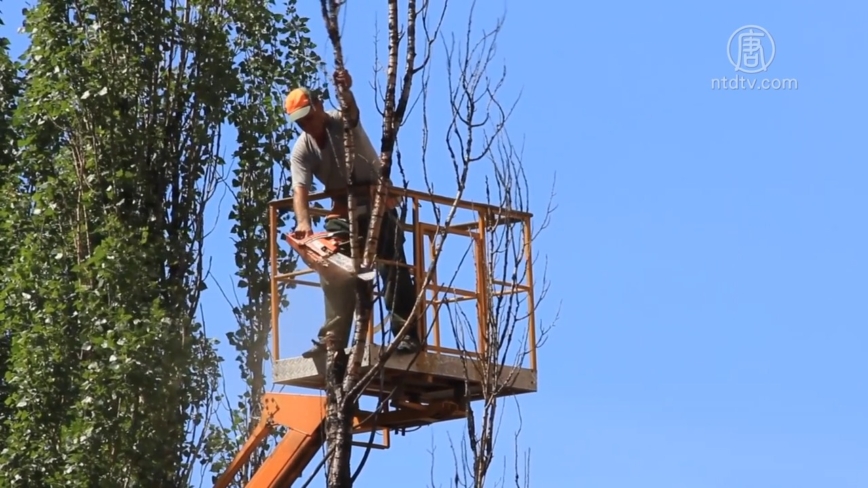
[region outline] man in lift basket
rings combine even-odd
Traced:
[[[291,169],[294,209],[297,219],[297,226],[292,236],[296,243],[313,235],[309,210],[309,192],[313,176],[329,191],[336,191],[343,195],[332,198],[332,208],[325,221],[325,230],[330,233],[349,235],[347,200],[347,185],[342,114],[340,110],[325,110],[320,99],[306,88],[295,88],[285,98],[285,109],[290,118],[303,131],[291,151]],[[312,348],[302,355],[308,358],[325,349],[324,339],[329,331],[336,334],[339,344],[347,348],[355,307],[355,280],[332,280],[321,274],[320,278],[325,300],[325,324],[320,329]],[[404,325],[412,310],[416,297],[414,280],[408,268],[392,265],[378,265],[378,271],[386,286],[384,291],[386,308],[391,314],[390,323],[393,334],[397,334]],[[348,114],[348,123],[352,127],[355,150],[354,171],[354,183],[361,186],[375,184],[382,164],[361,123],[358,108]],[[380,229],[377,256],[388,261],[406,263],[403,247],[404,239],[394,202],[387,202]],[[356,197],[357,232],[361,238],[366,235],[373,206],[370,192],[366,191]],[[397,353],[413,353],[419,348],[418,330],[414,325],[397,347]],[[350,90],[352,79],[345,70],[335,73],[335,82],[345,87],[347,96],[352,97]],[[350,255],[349,239],[340,249],[346,256]],[[351,98],[350,107],[357,106]]]

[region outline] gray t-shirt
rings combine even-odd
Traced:
[[[339,110],[331,110],[326,112],[328,118],[327,125],[328,136],[325,147],[321,149],[311,135],[303,132],[292,149],[290,166],[293,186],[303,185],[310,190],[314,175],[327,191],[345,189],[347,184],[344,148],[343,122]],[[360,122],[353,131],[356,156],[354,163],[355,183],[360,184],[370,184],[375,182],[382,165],[378,155]]]

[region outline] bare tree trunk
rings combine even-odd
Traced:
[[[350,488],[352,484],[350,462],[352,451],[352,417],[355,401],[347,399],[346,391],[343,386],[347,376],[347,356],[341,344],[336,344],[334,337],[328,339],[328,351],[326,367],[327,411],[326,430],[325,434],[327,443],[327,478],[329,488]],[[361,271],[362,251],[358,237],[356,213],[356,196],[353,190],[353,165],[355,158],[355,147],[353,135],[353,126],[348,119],[348,113],[357,108],[351,105],[355,102],[346,92],[346,87],[341,84],[336,84],[338,98],[344,125],[344,136],[345,164],[348,181],[348,218],[353,262],[356,273]],[[321,0],[321,10],[328,34],[334,50],[336,72],[344,69],[343,56],[338,23],[338,14],[341,3],[337,0]],[[355,313],[357,334],[355,340],[358,345],[365,337],[363,330],[367,324],[367,318],[370,313],[373,289],[370,283],[357,280]]]
[[[352,483],[350,464],[350,456],[352,448],[352,427],[353,411],[344,402],[342,386],[347,368],[347,354],[331,334],[327,341],[327,365],[326,380],[327,402],[326,441],[331,456],[328,460],[327,484],[328,488],[352,488]]]

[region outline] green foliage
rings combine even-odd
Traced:
[[[0,325],[0,487],[191,486],[193,465],[200,463],[220,471],[244,441],[251,422],[256,422],[264,378],[270,308],[267,201],[287,193],[289,141],[293,135],[282,111],[282,98],[292,85],[318,85],[313,77],[322,66],[292,0],[279,15],[270,1],[112,2],[105,0],[39,0],[25,15],[25,29],[31,41],[20,67],[9,59],[6,39],[0,39],[0,187],[4,199],[0,211]],[[205,234],[204,211],[222,173],[221,134],[227,123],[238,131],[232,186],[237,196],[230,218],[235,221],[237,275],[246,298],[234,310],[240,328],[229,336],[248,386],[227,429],[211,425],[216,408],[219,360],[196,314],[207,274],[202,257]],[[284,259],[283,272],[292,268],[292,260]]]
[[[187,486],[193,460],[210,461],[211,450],[200,450],[204,419],[212,412],[218,360],[196,317],[200,293],[205,289],[202,257],[204,208],[217,180],[221,128],[249,90],[243,84],[264,79],[262,74],[246,74],[236,59],[241,48],[232,37],[257,36],[266,19],[256,17],[249,3],[193,2],[184,6],[154,2],[117,3],[100,0],[65,1],[43,0],[26,13],[26,29],[31,38],[24,65],[24,88],[19,98],[5,88],[0,133],[4,140],[2,234],[4,274],[0,296],[2,322],[11,335],[4,386],[3,448],[0,452],[0,486]],[[262,107],[271,121],[245,120],[246,137],[264,139],[276,119],[265,98]],[[7,57],[1,58],[3,88],[14,79]],[[20,139],[14,158],[10,155],[12,128]]]
[[[208,410],[218,361],[194,316],[204,280],[201,258],[202,214],[207,197],[202,185],[220,162],[215,144],[226,113],[225,102],[237,88],[224,18],[219,11],[200,9],[196,18],[165,10],[159,3],[43,0],[25,14],[31,43],[26,53],[24,84],[13,123],[20,137],[19,152],[6,178],[27,182],[16,190],[17,207],[4,209],[4,219],[14,223],[14,243],[2,293],[3,323],[13,334],[7,381],[12,390],[5,404],[13,409],[6,421],[7,443],[0,456],[3,486],[180,486],[186,483],[188,460],[197,456],[191,431]]]
[[[10,59],[8,51],[9,42],[7,38],[0,37],[0,168],[7,168],[14,163],[16,136],[11,125],[20,83],[17,64]],[[5,378],[11,351],[11,333],[0,321],[0,419],[7,418],[12,410],[5,405],[11,390]],[[7,269],[11,262],[13,242],[15,233],[13,223],[3,218],[0,222],[0,269]],[[16,205],[17,181],[8,172],[0,171],[0,201],[4,209],[0,210],[0,215]],[[4,423],[0,423],[0,451],[4,450],[7,434]],[[0,286],[4,285],[4,279],[0,276]],[[1,17],[0,25],[4,25]]]
[[[234,221],[231,231],[234,236],[237,285],[243,294],[242,302],[232,308],[239,327],[228,335],[229,342],[237,351],[236,359],[246,388],[232,417],[232,428],[214,430],[211,441],[224,447],[224,457],[213,464],[212,469],[219,472],[226,466],[260,417],[260,400],[265,391],[264,363],[268,358],[268,340],[270,329],[270,277],[268,202],[277,197],[285,197],[289,195],[288,158],[294,128],[288,125],[283,108],[283,97],[293,88],[302,85],[321,89],[315,77],[323,65],[314,50],[315,46],[308,37],[307,19],[298,16],[294,1],[286,2],[284,13],[277,13],[271,1],[240,1],[232,5],[238,21],[243,26],[232,39],[241,55],[238,72],[243,90],[231,100],[229,121],[237,131],[237,148],[233,155],[237,163],[232,173],[231,186],[236,200],[228,217]],[[244,481],[261,462],[271,445],[266,439],[238,480]],[[290,272],[295,264],[282,249],[278,255],[280,272]],[[279,216],[278,225],[283,226],[283,216]],[[286,299],[282,297],[281,306],[286,306]]]

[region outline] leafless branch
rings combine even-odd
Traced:
[[[484,486],[496,444],[496,417],[500,397],[515,381],[515,370],[509,373],[507,368],[521,368],[533,350],[541,346],[554,324],[540,325],[529,323],[536,310],[546,297],[549,286],[544,276],[541,287],[537,285],[538,296],[522,296],[517,292],[523,283],[528,281],[534,264],[527,252],[527,236],[533,234],[507,219],[495,219],[489,226],[484,274],[487,291],[484,316],[469,314],[458,304],[450,304],[447,308],[458,348],[469,352],[463,358],[466,376],[480,378],[483,401],[480,426],[468,415],[468,431],[470,452],[475,462],[470,476],[476,487]],[[504,130],[487,158],[492,162],[494,177],[485,184],[488,202],[505,210],[528,211],[527,185],[520,154],[510,141],[508,132]],[[477,339],[475,332],[479,327],[485,333]],[[478,352],[478,359],[472,359],[471,351]],[[543,219],[546,223],[551,217],[548,211]],[[536,327],[538,335],[529,334]]]
[[[479,413],[469,403],[466,408],[467,454],[456,466],[455,484],[480,488],[488,485],[490,468],[494,459],[501,414],[500,399],[515,382],[518,368],[528,368],[526,361],[546,339],[555,322],[535,324],[536,312],[550,290],[546,278],[527,293],[521,293],[522,285],[533,281],[534,258],[528,252],[530,244],[549,223],[554,207],[550,200],[538,231],[524,228],[526,224],[509,216],[530,211],[529,184],[522,160],[522,150],[514,144],[505,126],[515,105],[501,104],[498,93],[505,80],[505,68],[495,79],[489,78],[489,66],[494,57],[497,38],[504,24],[500,18],[491,32],[484,32],[475,42],[471,35],[473,6],[464,44],[452,43],[446,50],[452,120],[448,127],[446,145],[451,158],[459,192],[465,188],[470,164],[488,160],[491,171],[483,186],[488,203],[501,211],[486,215],[479,242],[486,246],[479,250],[476,266],[482,268],[477,279],[483,279],[484,293],[477,299],[484,302],[469,314],[458,302],[445,304],[465,372],[466,394],[470,395],[471,378],[477,378],[482,399]],[[497,480],[489,480],[495,485],[503,484]],[[427,126],[423,131],[423,140],[427,135]]]

